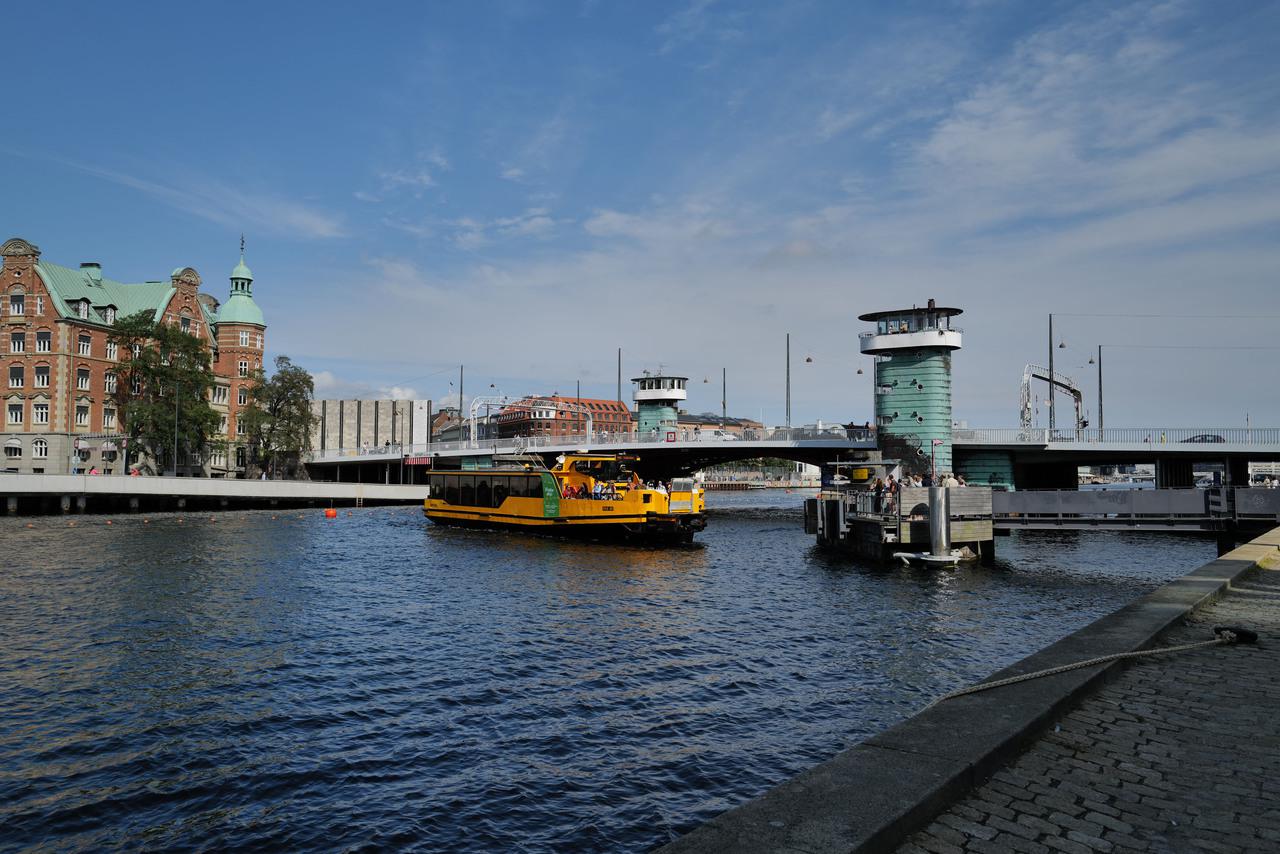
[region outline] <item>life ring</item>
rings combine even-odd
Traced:
[[[676,431],[667,431],[665,441],[669,443],[674,443],[676,440]]]

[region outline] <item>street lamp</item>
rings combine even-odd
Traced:
[[[1096,362],[1097,368],[1097,377],[1098,397],[1097,401],[1098,411],[1098,419],[1099,441],[1103,440],[1103,430],[1104,426],[1103,409],[1103,372],[1102,345],[1098,345]],[[1095,359],[1091,356],[1089,361],[1090,365],[1095,363]]]

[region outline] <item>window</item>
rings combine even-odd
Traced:
[[[238,405],[243,406],[247,404],[247,389],[242,386],[238,389],[237,396]]]
[[[46,440],[38,438],[33,440],[32,445],[32,457],[36,459],[47,459],[48,455],[48,444]]]
[[[44,299],[43,295],[37,295],[36,300],[36,315],[42,316],[44,313]]]
[[[246,449],[243,447],[237,447],[235,456],[236,460],[236,466],[243,469],[246,465]]]
[[[85,404],[78,404],[75,408],[75,422],[76,426],[88,426],[89,422],[89,405]]]
[[[11,459],[21,458],[22,454],[22,448],[19,446],[11,446],[5,445],[5,454],[6,458]]]
[[[117,360],[118,356],[118,343],[113,341],[111,342],[107,342],[106,347],[106,357],[110,360]]]
[[[111,371],[104,374],[104,392],[108,394],[115,394],[117,389],[117,375]]]
[[[141,352],[141,345],[136,343],[131,346],[132,354],[134,359],[140,358]]]
[[[81,368],[76,370],[76,386],[78,390],[89,390],[90,382],[90,371],[86,368]]]
[[[8,423],[11,425],[20,425],[23,423],[24,411],[24,405],[21,403],[10,403],[8,406]]]
[[[91,336],[84,334],[78,335],[78,354],[84,356],[91,356]]]
[[[21,353],[25,352],[25,333],[21,332],[11,332],[10,348],[10,352],[15,353]]]
[[[82,319],[88,319],[90,305],[88,300],[80,300],[77,304],[77,315]]]
[[[142,390],[142,384],[140,376],[133,376],[131,379],[131,392],[135,395],[141,394]]]
[[[24,388],[24,367],[20,365],[10,366],[9,373],[9,388]]]
[[[222,415],[220,421],[219,433],[223,435],[227,435],[228,423],[228,415]]]
[[[248,362],[245,360],[240,360],[238,363],[238,375],[241,377],[248,377]]]
[[[34,367],[33,387],[38,388],[48,388],[50,384],[50,379],[51,369],[49,365],[38,365]]]
[[[263,349],[263,337],[262,333],[256,333],[256,349]]]
[[[226,404],[229,398],[229,388],[225,386],[214,386],[212,394],[212,402],[215,404]]]
[[[250,333],[247,331],[239,331],[239,342],[240,346],[244,347],[249,345],[249,337]]]
[[[116,425],[116,413],[114,409],[108,408],[103,408],[103,419],[102,428],[105,430],[114,429]]]
[[[51,352],[51,331],[36,331],[36,352],[46,353]]]
[[[10,293],[9,310],[11,316],[20,316],[24,315],[25,301],[25,297],[23,293]]]
[[[47,425],[49,422],[49,404],[37,402],[33,404],[33,423],[37,425]]]
[[[116,317],[116,309],[112,306],[108,306],[105,310],[105,319],[107,324],[114,324]]]
[[[190,334],[191,328],[191,320],[190,316],[183,314],[180,319],[180,326],[182,332]]]

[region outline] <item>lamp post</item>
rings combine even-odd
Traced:
[[[789,431],[791,427],[791,401],[790,378],[790,335],[786,332],[785,369],[785,427]]]
[[[1048,314],[1048,335],[1049,357],[1048,361],[1049,379],[1049,426],[1051,435],[1056,425],[1055,420],[1054,391],[1055,387],[1054,364],[1053,329],[1053,313]]]
[[[726,399],[727,377],[727,368],[722,367],[722,412],[720,428],[722,433],[725,429],[727,418],[727,404]]]
[[[1097,352],[1096,362],[1097,370],[1097,401],[1099,441],[1104,440],[1103,430],[1104,426],[1103,407],[1103,375],[1102,352],[1102,345],[1097,345]],[[1092,356],[1089,363],[1093,364],[1095,361]]]

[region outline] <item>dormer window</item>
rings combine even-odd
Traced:
[[[116,310],[114,306],[108,306],[105,310],[105,322],[110,325],[115,323],[116,319]]]
[[[89,315],[90,305],[88,300],[80,300],[77,304],[77,314],[80,319],[88,319]]]

